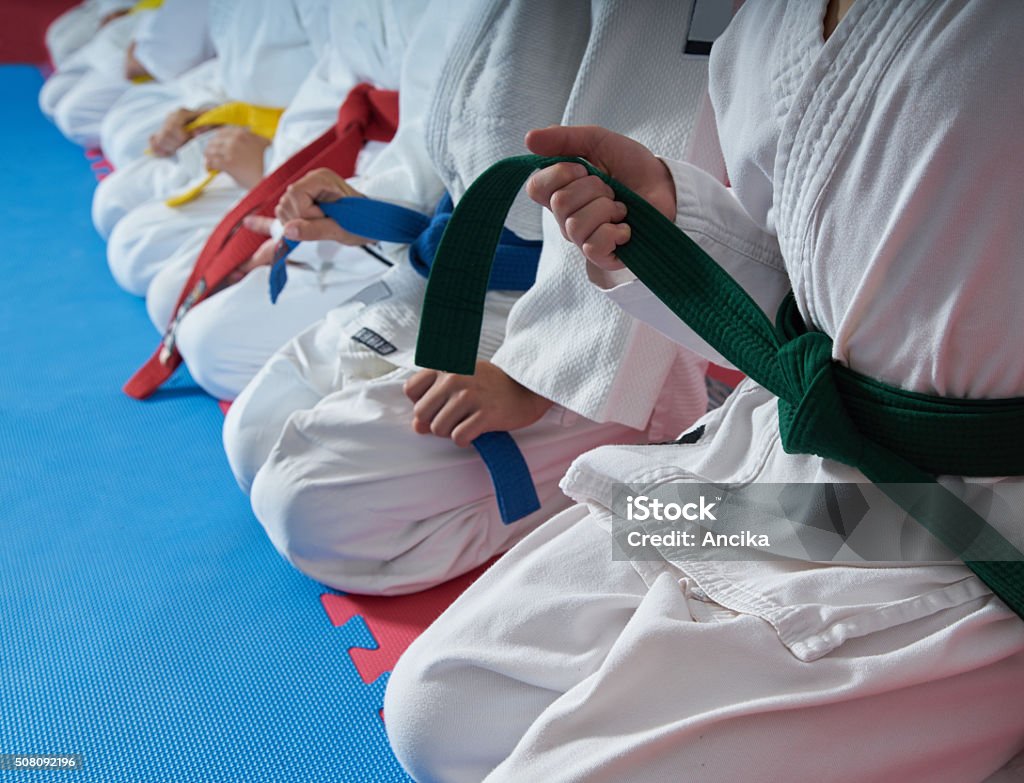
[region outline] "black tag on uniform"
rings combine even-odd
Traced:
[[[385,356],[396,352],[397,348],[385,338],[372,330],[367,328],[362,328],[356,334],[352,336],[352,339],[366,346],[380,355]]]
[[[696,428],[684,434],[675,441],[673,442],[678,445],[689,445],[698,443],[705,431],[705,425],[701,425]]]
[[[684,53],[688,55],[709,56],[714,42],[728,25],[732,18],[734,4],[733,0],[694,0],[691,10],[691,14],[687,37],[684,47]]]

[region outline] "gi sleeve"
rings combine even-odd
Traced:
[[[776,238],[756,225],[729,189],[701,170],[687,163],[664,160],[675,180],[677,203],[676,224],[727,271],[771,318],[791,287]],[[604,290],[604,295],[631,316],[649,325],[671,340],[722,366],[733,367],[719,353],[701,339],[645,286],[626,271],[609,275],[589,265],[591,281]]]

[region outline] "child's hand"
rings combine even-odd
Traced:
[[[124,66],[124,75],[127,80],[146,78],[150,76],[144,65],[135,57],[136,43],[132,40],[126,52]]]
[[[420,370],[405,383],[404,392],[414,404],[413,430],[420,434],[431,434],[452,440],[457,446],[466,447],[477,437],[486,432],[516,430],[534,424],[554,403],[519,384],[494,364],[478,360],[474,376],[460,375],[429,370]]]
[[[252,270],[260,266],[269,266],[273,264],[278,241],[272,238],[267,238],[249,259],[242,263],[226,277],[224,283],[229,286],[239,282]]]
[[[321,168],[307,174],[289,186],[276,207],[276,217],[283,224],[285,237],[294,241],[313,241],[328,240],[348,245],[366,244],[369,240],[349,233],[325,216],[315,202],[332,202],[349,196],[362,197],[360,193],[350,186],[344,178],[327,168]]]
[[[571,163],[560,163],[537,172],[527,182],[527,193],[534,200],[552,211],[565,238],[579,247],[590,262],[602,268],[612,270],[624,267],[616,255],[617,248],[630,240],[630,228],[624,222],[627,207],[615,199],[613,190],[597,176],[589,175],[582,165]],[[547,156],[578,156],[586,159],[646,199],[669,219],[674,219],[676,211],[674,182],[666,166],[644,146],[626,137],[596,126],[554,127],[530,131],[526,138],[526,145],[534,153]]]
[[[233,126],[219,128],[211,137],[204,151],[204,161],[208,170],[224,171],[243,187],[251,189],[261,181],[264,171],[264,153],[270,142],[266,139],[244,128]]]
[[[179,108],[168,115],[160,129],[150,137],[150,148],[154,155],[161,157],[170,157],[194,135],[184,127],[198,117],[203,112],[184,108]]]
[[[102,16],[99,22],[99,27],[102,28],[114,20],[123,16],[125,16],[129,13],[130,9],[126,8],[124,9],[117,10],[107,13],[106,15]]]

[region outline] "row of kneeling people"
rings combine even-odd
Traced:
[[[1024,713],[1020,474],[1011,451],[1024,375],[1015,344],[1024,331],[1021,128],[1024,6],[997,0],[747,0],[738,11],[726,0],[152,0],[87,0],[54,23],[47,40],[56,66],[40,101],[69,139],[102,149],[115,169],[97,188],[91,210],[117,284],[148,303],[156,354],[125,387],[135,397],[150,395],[183,360],[200,387],[231,404],[223,432],[229,464],[275,548],[302,572],[339,590],[388,595],[419,591],[503,556],[406,652],[389,683],[385,716],[395,753],[418,781],[1006,781],[1023,779]],[[690,482],[736,489],[763,484],[845,486],[921,476],[954,504],[932,514],[893,494],[864,492],[856,521],[833,528],[820,524],[820,504],[790,505],[786,518],[746,507],[747,541],[803,540],[805,556],[710,558],[674,545],[631,559],[618,538],[623,486],[654,493]],[[474,375],[417,366],[417,336],[425,306],[448,297],[451,322],[481,320]],[[428,276],[450,247],[485,242],[486,228],[454,211],[464,200],[502,229],[487,290],[475,307],[457,274]],[[549,158],[583,158],[615,182],[572,160],[544,160],[506,212],[469,187],[493,162],[528,152]],[[898,541],[897,556],[854,557],[853,533],[868,519]],[[751,374],[720,404],[709,405],[709,361]],[[981,520],[968,543],[995,547],[965,554],[944,525],[955,515]],[[868,412],[846,415],[851,388],[875,390]],[[673,242],[670,221],[692,238],[685,254],[657,256]]]

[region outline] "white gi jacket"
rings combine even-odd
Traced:
[[[457,9],[464,25],[447,60],[428,112],[419,115],[406,101],[420,101],[428,89],[420,56],[411,53],[402,88],[402,125],[394,142],[369,168],[357,184],[366,194],[429,212],[446,187],[457,202],[475,176],[501,157],[525,152],[522,139],[527,130],[554,122],[605,122],[652,145],[722,172],[709,106],[702,112],[706,89],[706,58],[684,56],[690,4],[650,3],[639,16],[617,0],[547,4],[524,1]],[[536,286],[524,295],[490,291],[487,304],[493,327],[482,334],[480,355],[493,360],[518,381],[575,414],[645,430],[657,407],[652,436],[672,434],[704,411],[703,361],[619,312],[586,284],[583,260],[552,225],[542,228],[538,208],[522,195],[516,202],[505,225],[523,238],[545,240]],[[389,302],[364,310],[358,325],[388,336],[399,349],[388,361],[411,367],[423,282],[407,265],[402,248],[384,281],[397,293]],[[630,109],[643,103],[625,83],[628,59],[640,44],[661,58],[659,68],[651,70],[650,94],[693,107],[692,122],[672,123],[670,110],[646,117]],[[436,21],[452,14],[436,3],[425,16]],[[621,101],[603,100],[609,85],[622,90]],[[436,36],[424,42],[423,57],[437,49]],[[512,78],[521,86],[518,90],[497,89]],[[426,129],[404,121],[426,116]],[[587,329],[577,329],[580,318],[586,318]],[[512,311],[507,329],[503,318]]]
[[[164,0],[161,6],[143,19],[135,30],[134,39],[135,47],[134,56],[158,82],[166,82],[179,76],[211,58],[214,52],[209,33],[208,14],[209,0]]]
[[[711,91],[733,194],[684,164],[672,164],[678,191],[679,223],[746,287],[770,315],[791,284],[804,319],[834,338],[833,359],[871,377],[914,391],[982,399],[1024,395],[1024,366],[1016,343],[1024,328],[1020,296],[1024,286],[1024,238],[1018,209],[1024,168],[1013,130],[1024,122],[1024,103],[1012,99],[1024,62],[1016,37],[992,35],[997,29],[1023,29],[1024,6],[991,0],[911,0],[896,4],[878,0],[858,0],[828,42],[822,40],[821,21],[802,0],[763,0],[746,4],[711,54]],[[796,656],[808,661],[826,654],[848,639],[917,619],[987,594],[987,588],[962,565],[871,567],[677,561],[636,565],[648,582],[667,569],[689,576],[710,599],[727,607],[764,618]],[[702,420],[707,430],[695,445],[599,449],[578,459],[564,481],[564,489],[607,521],[613,483],[700,480],[727,483],[865,481],[859,472],[816,456],[784,454],[780,444],[775,398],[749,380],[719,409]],[[696,349],[702,345],[637,282],[632,281],[608,293],[630,312]],[[1021,539],[1018,479],[993,484],[1011,512],[989,518],[1010,540]],[[950,487],[964,480],[943,478]]]
[[[434,22],[432,17],[423,18],[428,0],[353,0],[345,3],[332,3],[328,11],[329,37],[317,61],[282,116],[272,143],[265,153],[265,171],[271,172],[335,124],[339,108],[352,88],[364,81],[382,89],[398,90],[405,53],[414,34],[435,42],[446,35],[446,28]],[[337,262],[347,254],[351,266],[351,256],[344,247],[332,242],[305,242],[293,251],[290,258],[316,267]],[[388,145],[369,141],[357,160],[356,172],[365,171],[370,162]],[[424,111],[406,102],[405,107],[409,112]],[[275,220],[275,237],[280,235],[281,227]],[[359,177],[352,179],[353,186],[360,189]],[[417,57],[416,68],[424,68],[424,62]],[[373,263],[365,266],[367,272],[374,268]]]

